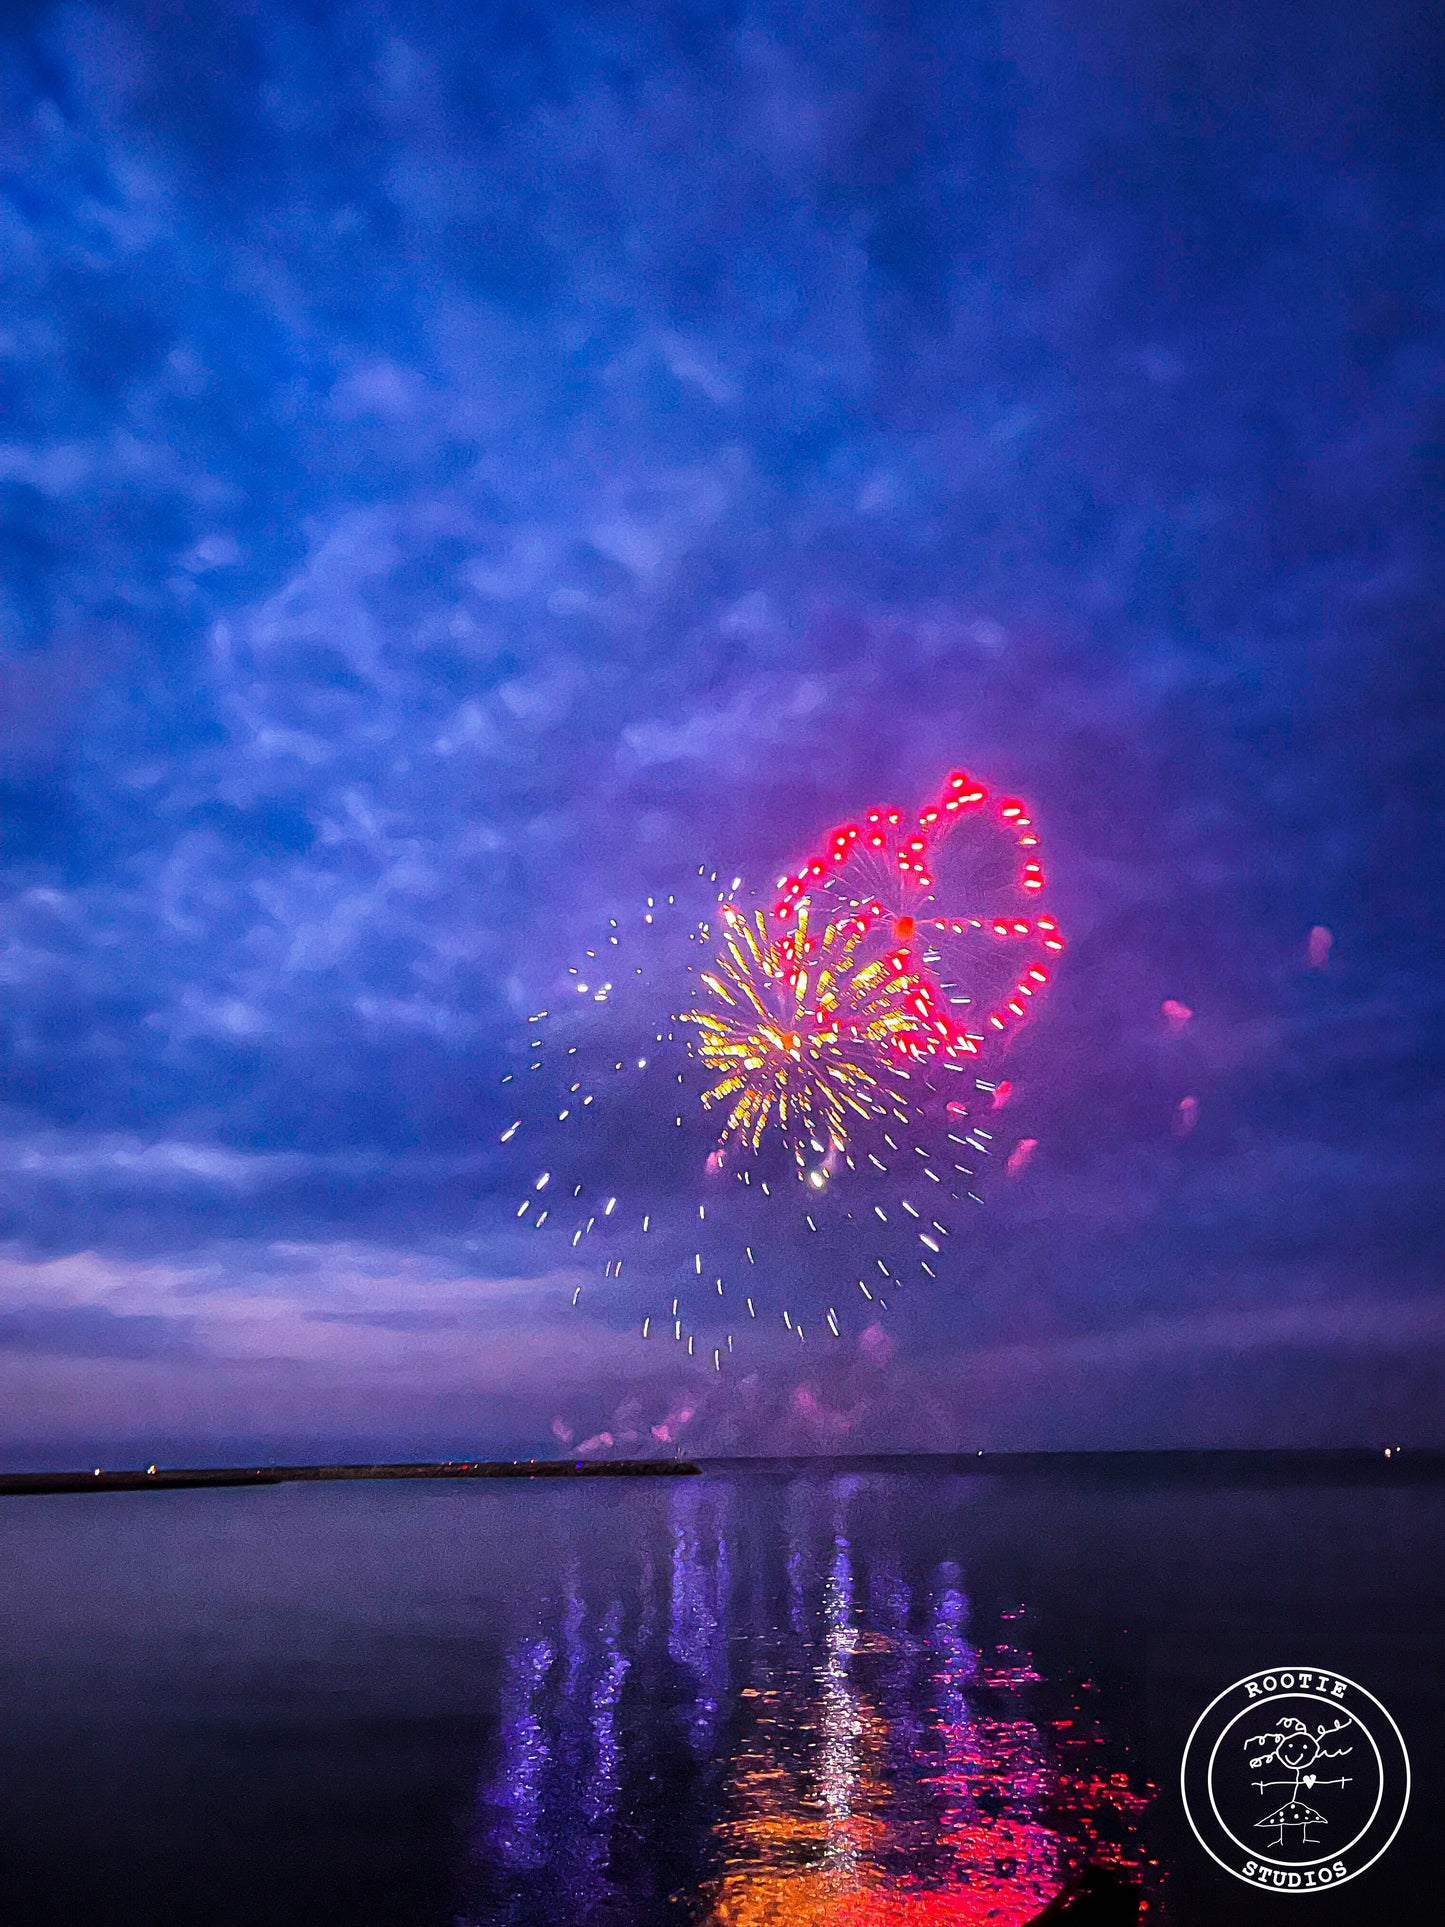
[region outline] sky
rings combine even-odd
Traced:
[[[149,1],[8,8],[0,72],[0,1455],[15,1465],[126,1456],[845,1450],[1445,1440],[1443,842],[1444,74],[1428,8],[1373,0],[1282,6],[1091,3],[477,5]],[[638,1287],[574,1298],[573,1256],[518,1231],[505,1076],[532,1012],[612,915],[697,864],[765,880],[869,802],[919,803],[956,764],[1031,801],[1072,948],[1016,1067],[1018,1134],[1038,1141],[1025,1171],[990,1184],[965,1252],[893,1318],[805,1352],[776,1338],[724,1374],[637,1337]]]

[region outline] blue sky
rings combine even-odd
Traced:
[[[6,1453],[350,1441],[413,1450],[671,1430],[702,1448],[1436,1437],[1445,1352],[1441,1296],[1441,504],[1445,158],[1435,108],[1439,58],[1423,7],[1271,6],[205,5],[16,8],[0,58],[0,275],[0,1437]],[[574,1313],[572,1273],[514,1235],[499,1083],[526,1015],[614,908],[694,860],[767,876],[827,825],[883,794],[916,801],[956,762],[1034,802],[1074,949],[1019,1083],[1038,1151],[1024,1183],[996,1187],[965,1269],[876,1342],[710,1384],[636,1343],[631,1300]],[[1307,962],[1311,927],[1333,933],[1326,968]]]

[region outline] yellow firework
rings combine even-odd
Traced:
[[[702,979],[713,1005],[683,1013],[678,1020],[696,1027],[691,1049],[718,1081],[702,1095],[704,1107],[728,1106],[719,1146],[736,1139],[756,1153],[771,1126],[783,1133],[801,1166],[811,1145],[843,1151],[854,1121],[877,1118],[897,1104],[892,1082],[905,1077],[893,1048],[917,1033],[916,981],[899,955],[859,961],[863,930],[850,916],[810,930],[808,905],[803,904],[796,925],[780,933],[760,911],[749,916],[729,906],[723,910],[722,950]]]

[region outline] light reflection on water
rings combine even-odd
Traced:
[[[574,1561],[538,1622],[509,1649],[498,1739],[481,1791],[460,1927],[625,1927],[660,1915],[726,1927],[1020,1926],[1056,1895],[1065,1876],[1088,1861],[1114,1866],[1153,1884],[1137,1828],[1153,1793],[1098,1717],[1096,1688],[1085,1677],[1042,1677],[1029,1652],[1029,1602],[988,1614],[970,1602],[967,1573],[954,1559],[910,1558],[890,1500],[891,1480],[854,1477],[796,1483],[782,1507],[741,1508],[735,1485],[681,1482],[669,1492],[668,1557],[660,1562],[646,1546],[614,1570],[611,1596],[593,1590]]]
[[[1278,1927],[1279,1897],[1252,1894],[1214,1865],[1188,1830],[1175,1789],[1182,1747],[1201,1710],[1231,1679],[1302,1651],[1363,1683],[1393,1710],[1422,1761],[1445,1720],[1445,1486],[1379,1487],[1260,1475],[1207,1488],[1158,1476],[994,1479],[907,1460],[892,1468],[712,1466],[703,1480],[333,1486],[16,1499],[0,1512],[0,1920],[40,1927],[704,1927],[755,1921],[835,1927],[1012,1919],[1082,1857],[1164,1863],[1168,1892],[1151,1895],[1150,1927]],[[1419,1918],[1445,1818],[1438,1775],[1421,1769],[1399,1839],[1367,1876],[1318,1905],[1345,1927]],[[1145,1808],[1140,1759],[1166,1791]]]

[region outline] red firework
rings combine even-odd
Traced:
[[[1057,921],[1041,908],[1046,881],[1032,819],[1025,803],[1014,797],[994,798],[963,771],[953,771],[938,796],[913,816],[884,805],[832,830],[794,873],[782,877],[772,915],[785,927],[795,921],[805,901],[860,937],[864,949],[888,956],[912,979],[909,999],[916,1026],[895,1047],[913,1058],[972,1059],[1028,1017],[1032,1001],[1049,983],[1051,962],[1065,947]]]

